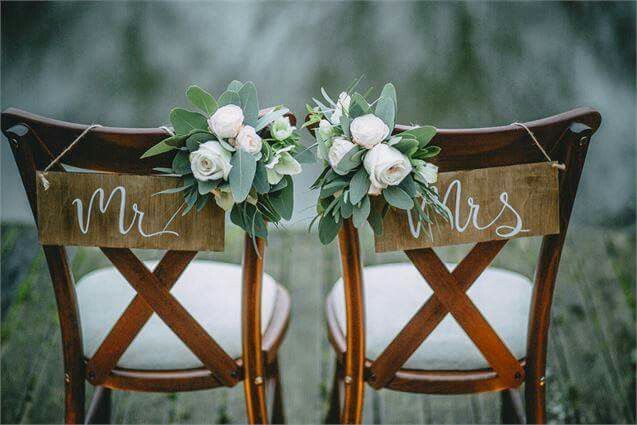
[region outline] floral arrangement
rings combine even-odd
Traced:
[[[325,90],[321,89],[325,103],[313,98],[316,106],[307,106],[309,114],[304,125],[314,129],[318,157],[324,161],[325,168],[311,188],[320,190],[317,215],[310,225],[319,220],[318,229],[321,242],[327,244],[335,238],[344,219],[352,218],[354,226],[359,229],[367,220],[377,235],[382,234],[382,222],[390,207],[417,213],[419,223],[432,224],[432,211],[448,219],[450,211],[440,201],[434,184],[437,180],[438,167],[427,161],[440,152],[440,148],[429,144],[437,130],[431,126],[420,126],[392,135],[397,108],[396,89],[391,83],[385,85],[378,99],[368,103],[365,96],[354,91],[360,79],[346,91],[340,93],[336,101],[332,100]],[[372,196],[376,202],[372,203]]]
[[[231,221],[253,237],[267,238],[266,220],[277,225],[281,219],[290,219],[293,211],[293,182],[291,176],[301,173],[300,156],[307,158],[307,150],[302,149],[298,132],[290,120],[289,110],[283,107],[272,108],[260,115],[256,86],[251,82],[232,81],[218,99],[199,87],[191,85],[186,91],[186,98],[202,112],[194,112],[180,108],[174,108],[169,115],[175,134],[165,139],[145,152],[142,158],[177,150],[170,168],[154,168],[159,172],[182,177],[184,185],[158,193],[184,192],[184,215],[194,208],[201,210],[211,198],[223,209],[230,212]]]

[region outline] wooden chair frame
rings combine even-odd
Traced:
[[[277,355],[288,325],[290,302],[287,292],[278,290],[274,312],[265,334],[261,334],[261,295],[264,251],[264,241],[257,238],[256,245],[245,235],[242,280],[242,358],[234,359],[225,352],[169,291],[198,252],[168,250],[152,272],[127,248],[100,248],[105,255],[128,281],[137,293],[92,357],[86,358],[83,349],[79,315],[73,279],[65,246],[43,245],[55,293],[61,329],[65,374],[65,423],[104,423],[110,420],[111,389],[156,392],[190,391],[224,386],[231,387],[243,380],[246,402],[247,418],[250,423],[284,422],[282,391]],[[2,113],[2,131],[9,140],[37,226],[36,171],[42,169],[87,127],[41,117],[11,108]],[[93,130],[62,159],[65,164],[101,171],[139,174],[150,173],[156,165],[167,166],[171,160],[170,153],[153,160],[140,160],[142,153],[167,136],[162,129],[138,129],[101,127]],[[117,362],[154,312],[200,360],[205,367],[183,370],[138,370],[117,368]],[[97,387],[89,409],[85,415],[85,379]],[[267,406],[265,385],[273,399],[270,419]]]
[[[477,243],[451,273],[431,248],[406,250],[406,254],[433,290],[432,295],[376,359],[366,359],[362,270],[358,232],[349,219],[338,232],[344,283],[346,316],[346,333],[341,332],[330,298],[327,303],[327,320],[330,340],[337,354],[337,358],[327,423],[361,423],[365,381],[374,389],[386,388],[398,391],[433,394],[466,394],[499,390],[502,395],[502,420],[506,423],[518,422],[546,423],[545,390],[545,372],[551,303],[561,255],[575,198],[591,136],[599,127],[602,118],[596,110],[581,108],[526,124],[553,159],[567,165],[559,176],[559,198],[560,234],[543,236],[536,268],[528,328],[526,357],[520,361],[513,355],[465,293],[499,253],[507,241],[499,240]],[[454,130],[439,130],[432,143],[441,147],[442,151],[435,161],[442,172],[539,162],[545,160],[524,129],[510,124],[503,127]],[[458,370],[446,371],[405,369],[403,365],[447,315],[451,314],[484,356],[491,368],[482,370]],[[526,413],[516,389],[525,382]],[[405,126],[396,126],[394,132],[406,130]]]

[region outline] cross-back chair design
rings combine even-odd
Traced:
[[[365,381],[373,388],[428,394],[465,394],[499,390],[502,395],[502,421],[507,422],[522,421],[524,414],[517,388],[525,382],[526,420],[530,423],[545,423],[545,372],[551,303],[564,242],[590,139],[601,123],[600,114],[592,109],[581,108],[526,124],[553,159],[567,167],[559,172],[559,233],[543,237],[537,261],[534,284],[520,275],[488,267],[508,241],[498,240],[477,243],[457,266],[446,266],[431,248],[405,250],[406,255],[416,269],[409,275],[409,263],[362,268],[358,234],[351,221],[346,220],[339,234],[339,243],[343,275],[328,297],[326,306],[329,338],[338,355],[327,422],[361,423]],[[523,127],[510,125],[502,127],[455,130],[439,130],[432,143],[443,148],[436,161],[441,172],[513,165],[546,161]],[[455,318],[458,338],[470,339],[469,347],[435,334],[437,326]],[[415,301],[396,295],[394,304],[387,300],[406,287],[407,279],[417,288],[430,287],[429,293]],[[373,340],[378,329],[366,328],[366,322],[396,330],[371,353],[365,339]],[[500,318],[498,329],[485,316],[495,317],[489,305],[506,312],[515,305],[518,313]],[[405,306],[413,302],[412,308],[395,329],[390,324]],[[470,298],[467,293],[480,278],[484,280]],[[471,349],[476,352],[473,358],[459,351]],[[375,291],[378,296],[376,305],[369,307]],[[514,295],[517,290],[528,293],[526,297]],[[511,323],[517,320],[521,323],[511,331]],[[490,284],[499,292],[487,292]],[[452,325],[443,330],[452,335]],[[397,126],[395,131],[403,131],[407,127]],[[384,292],[380,289],[389,287],[392,293]]]
[[[153,263],[143,263],[129,248],[100,248],[125,280],[114,278],[117,274],[114,269],[89,274],[75,284],[65,246],[43,245],[55,293],[61,329],[64,362],[65,416],[66,423],[101,422],[110,420],[111,389],[154,392],[192,391],[223,386],[228,387],[244,382],[247,416],[249,423],[280,422],[284,421],[277,353],[286,331],[290,309],[288,292],[263,273],[264,241],[257,238],[256,246],[246,234],[242,267],[208,261],[192,261],[198,252],[168,250],[152,270]],[[45,118],[12,108],[2,112],[2,129],[9,141],[37,224],[36,171],[43,169],[88,127]],[[155,166],[168,166],[171,155],[165,155],[159,160],[140,159],[142,153],[167,136],[165,130],[100,127],[91,130],[84,139],[65,155],[61,162],[72,166],[104,172],[149,174]],[[210,332],[210,323],[201,323],[170,290],[197,278],[205,281],[190,298],[203,298],[206,304],[203,310],[213,311],[225,308],[224,303],[236,302],[235,317],[224,326],[237,335],[234,353],[223,348]],[[84,322],[95,325],[104,316],[90,317],[112,298],[122,297],[122,287],[129,290],[128,298],[121,302],[122,314],[112,316],[113,324],[101,329],[103,338],[93,349],[93,353],[87,352]],[[183,343],[194,357],[184,363],[179,359],[168,365],[160,363],[169,355],[153,345],[159,334],[145,331],[146,323],[149,328],[167,326],[179,339],[173,338],[172,345]],[[91,405],[85,415],[85,379],[97,387]],[[144,355],[158,351],[159,363],[144,365]],[[88,296],[102,294],[102,298],[87,306],[82,304]],[[135,347],[137,339],[147,342],[136,350],[137,358],[126,351]],[[226,293],[232,285],[237,288],[231,300]],[[265,297],[268,303],[268,315],[262,315]],[[153,313],[163,322],[151,323]],[[219,286],[224,278],[232,280],[225,286]],[[111,288],[119,287],[119,292],[108,293]],[[200,310],[197,314],[205,319],[206,313]],[[64,171],[58,164],[55,170]],[[272,418],[268,417],[268,403]],[[133,288],[132,294],[125,281]]]

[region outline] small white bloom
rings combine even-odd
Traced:
[[[219,207],[225,211],[229,211],[233,207],[234,201],[230,188],[227,187],[222,189],[213,189],[212,194],[214,195],[215,201]]]
[[[242,127],[237,136],[236,140],[234,144],[237,148],[242,149],[254,155],[260,152],[262,147],[262,140],[253,127],[247,125]]]
[[[220,138],[233,138],[237,137],[243,123],[244,117],[241,107],[231,104],[220,107],[208,120],[209,129]]]
[[[351,101],[351,97],[345,92],[341,92],[339,95],[334,112],[330,118],[330,120],[334,125],[338,125],[343,114],[343,112],[349,112],[349,109]]]
[[[286,139],[290,137],[295,129],[295,127],[291,125],[289,118],[290,117],[284,116],[275,120],[270,126],[270,131],[272,136],[277,140],[281,141]]]
[[[420,164],[415,167],[415,171],[414,175],[415,179],[424,183],[428,184],[432,184],[436,183],[438,174],[438,167],[431,163],[425,162],[424,164]]]
[[[227,180],[229,174],[232,167],[230,161],[231,157],[231,153],[223,148],[218,141],[208,141],[201,144],[198,149],[190,154],[189,157],[192,172],[195,178],[202,181],[222,179]]]
[[[363,164],[369,175],[371,185],[370,190],[370,194],[380,193],[380,190],[389,186],[398,185],[412,170],[412,166],[408,158],[396,149],[385,144],[378,144],[371,149],[365,156]]]
[[[333,131],[331,125],[328,120],[322,119],[319,123],[318,129],[317,130],[321,136],[325,139],[327,139],[332,136]]]
[[[300,164],[289,152],[295,146],[288,146],[275,152],[270,162],[266,166],[265,164],[268,182],[273,185],[278,183],[282,179],[284,175],[296,175],[302,172],[302,168]]]
[[[328,161],[333,170],[338,174],[342,175],[347,174],[341,172],[337,170],[337,165],[343,158],[355,145],[351,142],[343,138],[335,138],[329,150],[328,155]]]
[[[368,114],[355,118],[352,122],[350,126],[353,141],[358,144],[368,149],[370,149],[384,140],[389,135],[390,130],[386,124],[379,118],[372,114]]]

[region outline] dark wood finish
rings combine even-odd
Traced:
[[[517,389],[508,389],[501,392],[501,422],[504,424],[522,424],[526,423],[524,413],[524,409],[520,395]]]
[[[588,108],[580,108],[566,113],[526,124],[554,160],[566,165],[566,169],[559,172],[559,234],[545,236],[539,253],[530,312],[527,351],[525,359],[515,359],[464,293],[495,257],[504,245],[503,241],[479,243],[451,274],[430,248],[407,251],[408,255],[427,279],[435,292],[377,360],[351,354],[364,352],[361,266],[357,232],[346,222],[339,234],[346,296],[347,332],[343,336],[328,298],[327,321],[330,341],[336,350],[337,362],[334,385],[338,385],[338,376],[347,375],[347,370],[364,369],[364,376],[357,385],[367,382],[373,387],[408,392],[435,394],[463,394],[490,391],[508,391],[525,382],[526,418],[529,423],[542,423],[546,422],[545,389],[546,355],[551,304],[559,262],[578,185],[584,165],[588,142],[600,124],[601,118],[598,112]],[[544,158],[523,129],[511,125],[486,129],[439,130],[432,143],[443,148],[435,162],[442,172],[545,162]],[[463,371],[414,370],[403,368],[403,364],[448,312],[453,315],[488,359],[491,369]],[[350,416],[345,418],[346,412],[362,410],[362,391],[360,399],[345,399],[342,408],[342,422],[359,421]],[[517,409],[514,398],[506,398],[505,408]],[[333,388],[331,412],[336,410],[334,405],[339,388]],[[352,332],[361,332],[359,338],[352,338]],[[397,126],[394,133],[409,127]],[[355,269],[357,273],[344,273]]]
[[[50,172],[45,174],[38,172],[38,183],[41,183],[40,176],[44,175],[49,184],[48,189],[42,184],[37,184],[38,219],[40,244],[47,245],[89,246],[210,251],[224,251],[224,211],[213,202],[209,202],[202,210],[183,215],[184,204],[183,192],[153,196],[163,190],[182,186],[182,180],[176,177],[106,173],[84,173]],[[81,200],[82,214],[79,218],[75,201]],[[103,213],[100,208],[102,201],[107,207]],[[133,209],[133,205],[143,214],[139,214]],[[120,219],[124,229],[124,234],[120,228]],[[125,209],[120,212],[121,202]],[[85,228],[81,229],[79,219]],[[124,193],[116,188],[124,188]],[[97,190],[103,191],[95,196]]]
[[[383,234],[375,237],[376,252],[382,252],[452,245],[559,233],[558,186],[558,170],[553,163],[543,162],[473,170],[444,172],[439,174],[436,186],[444,203],[448,195],[446,203],[452,213],[452,220],[448,221],[438,214],[433,214],[430,229],[420,228],[419,237],[414,237],[411,231],[407,213],[403,210],[391,209],[383,221]],[[515,226],[520,226],[519,232],[509,235]],[[504,205],[501,198],[506,193],[508,206]],[[413,214],[413,225],[417,227],[415,214]],[[468,204],[470,199],[476,206]],[[510,229],[502,229],[506,225]]]
[[[231,359],[168,291],[197,252],[191,251],[168,251],[153,273],[127,248],[101,248],[138,292],[101,346],[93,359],[85,358],[73,277],[64,245],[43,245],[54,288],[61,328],[65,374],[65,423],[83,423],[85,418],[84,401],[84,379],[100,384],[95,402],[89,412],[89,419],[106,418],[105,402],[110,396],[110,389],[152,392],[192,391],[233,385],[244,378],[244,359]],[[38,217],[36,171],[41,170],[88,126],[44,118],[11,108],[2,113],[2,129],[10,143],[36,223]],[[150,173],[153,167],[169,164],[174,153],[169,153],[159,158],[140,160],[141,154],[167,136],[162,129],[125,129],[103,127],[92,130],[61,162],[66,164],[99,171],[118,173]],[[134,370],[116,367],[117,361],[154,311],[202,361],[205,367],[183,370]],[[248,316],[257,309],[244,310],[241,320],[259,331],[243,338],[244,352],[250,352],[250,374],[254,370],[271,371],[287,327],[290,310],[289,294],[278,286],[273,315],[261,339],[260,316],[256,319]],[[260,254],[244,258],[244,280],[251,289],[241,295],[256,297],[250,300],[242,299],[243,305],[261,305],[260,285],[263,268],[263,245]],[[257,418],[254,403],[247,402],[248,418]],[[61,165],[56,164],[51,171],[65,171]],[[246,246],[246,252],[253,249],[251,240]],[[257,279],[259,291],[253,290]],[[256,342],[249,336],[257,334]],[[280,384],[277,390],[280,398]]]

